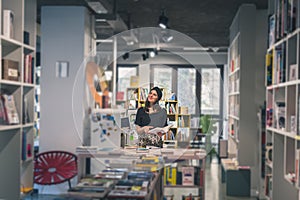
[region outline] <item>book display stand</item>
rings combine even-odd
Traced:
[[[146,152],[138,152],[135,148],[113,149],[108,151],[91,147],[91,152],[87,146],[84,152],[81,147],[77,150],[78,162],[78,183],[77,192],[73,190],[69,191],[69,196],[76,197],[83,195],[86,197],[113,199],[160,199],[171,194],[173,190],[181,190],[183,195],[188,196],[192,191],[201,199],[205,199],[204,187],[205,189],[205,162],[206,154],[205,150],[187,149],[173,149],[171,152],[170,149],[151,149]],[[98,172],[98,174],[86,174],[87,168],[86,159],[101,159],[104,161],[97,163],[104,166],[103,170]],[[95,184],[103,184],[102,191],[86,191],[92,187],[88,184],[84,190],[82,186],[84,181],[87,182],[87,176],[90,183],[92,178],[96,179]],[[85,191],[80,192],[80,189]],[[175,197],[179,199],[182,197]]]

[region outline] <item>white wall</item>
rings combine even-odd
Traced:
[[[85,92],[84,73],[83,63],[84,59],[87,54],[86,48],[90,46],[91,41],[87,39],[87,33],[91,30],[87,27],[90,17],[85,7],[68,6],[46,6],[42,7],[41,24],[41,88],[40,105],[41,109],[40,124],[40,136],[39,140],[40,148],[40,152],[52,150],[63,150],[75,153],[76,146],[82,145],[83,139],[83,132],[88,130],[84,129],[83,125],[86,120],[84,113],[87,113],[88,97]],[[57,194],[66,192],[68,188],[68,184],[64,183],[53,186],[37,186],[40,193]],[[56,61],[67,61],[69,64],[69,76],[66,78],[60,78],[56,77]],[[72,185],[76,182],[75,178]]]
[[[73,112],[83,115],[82,103],[83,93],[83,76],[77,77],[82,84],[78,84],[76,90],[79,96],[73,99],[72,95],[75,78],[82,63],[84,58],[84,41],[86,10],[84,7],[67,6],[47,6],[42,7],[41,24],[41,64],[42,68],[41,75],[41,100],[40,137],[40,151],[55,150],[65,150],[75,152],[75,147],[81,144],[82,130],[82,123],[75,124],[73,118]],[[69,62],[69,78],[56,78],[55,67],[56,61],[65,61]],[[76,105],[72,110],[72,102]]]

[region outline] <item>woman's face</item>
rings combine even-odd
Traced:
[[[158,95],[156,91],[157,90],[151,90],[149,94],[148,95],[148,101],[152,104],[154,104],[158,99]]]

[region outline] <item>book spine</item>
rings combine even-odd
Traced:
[[[22,153],[22,159],[23,161],[27,159],[27,149],[26,151],[27,145],[27,135],[25,131],[23,131],[22,134],[22,150],[21,155]]]

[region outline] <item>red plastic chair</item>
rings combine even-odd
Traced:
[[[78,171],[77,166],[77,156],[72,153],[64,151],[47,151],[49,152],[44,152],[36,155],[34,161],[34,183],[42,185],[49,185],[62,183],[68,180],[69,188],[71,188],[71,184],[70,180],[77,175]]]

